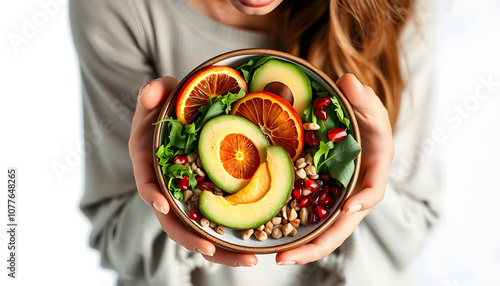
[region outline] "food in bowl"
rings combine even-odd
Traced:
[[[164,116],[158,123],[163,123],[162,139],[155,153],[168,193],[184,206],[191,222],[203,227],[210,227],[219,234],[238,231],[240,240],[266,241],[271,237],[275,239],[307,235],[307,231],[301,234],[300,228],[322,223],[338,211],[341,200],[345,200],[346,190],[357,171],[356,160],[361,150],[352,130],[351,119],[342,101],[335,92],[328,90],[302,66],[280,57],[260,55],[252,57],[236,67],[218,64],[205,67],[185,80],[178,90],[175,108],[176,118]]]

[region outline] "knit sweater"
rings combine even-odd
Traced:
[[[435,50],[431,1],[421,2],[418,10],[421,17],[418,30],[413,23],[406,27],[401,44],[401,59],[408,86],[402,97],[401,109],[394,135],[396,150],[385,197],[336,252],[319,261],[301,266],[276,266],[273,255],[258,256],[259,264],[252,268],[233,268],[207,262],[200,254],[191,253],[167,237],[149,206],[143,202],[137,192],[127,145],[138,91],[142,84],[153,78],[169,75],[180,79],[202,62],[218,54],[242,48],[273,48],[269,34],[228,27],[201,14],[186,0],[70,0],[70,13],[74,42],[78,54],[82,78],[85,140],[86,144],[85,185],[81,208],[92,223],[90,245],[100,251],[102,267],[114,269],[118,276],[118,285],[200,285],[237,286],[261,284],[266,285],[410,285],[411,279],[407,272],[407,265],[418,252],[437,217],[443,185],[443,170],[436,144],[429,152],[425,142],[433,142],[432,132],[435,120]]]

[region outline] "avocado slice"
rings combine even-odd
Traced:
[[[287,100],[295,109],[301,118],[304,119],[303,111],[310,106],[312,98],[312,89],[310,81],[306,74],[295,64],[276,59],[270,59],[255,70],[252,80],[249,87],[250,92],[261,91],[267,91],[275,94]]]
[[[200,134],[198,148],[201,161],[205,171],[213,182],[224,191],[231,194],[235,193],[247,185],[251,178],[237,178],[230,174],[223,164],[221,157],[221,144],[225,140],[226,136],[234,134],[246,139],[247,143],[251,142],[257,151],[260,158],[257,166],[266,160],[266,147],[270,145],[264,134],[259,127],[247,119],[233,115],[221,115],[210,120],[205,124]]]
[[[239,204],[233,204],[227,201],[224,197],[215,195],[208,191],[203,191],[200,197],[200,210],[203,215],[210,220],[221,225],[236,229],[251,229],[259,226],[265,223],[274,217],[282,208],[289,197],[293,186],[294,178],[294,169],[290,158],[287,152],[281,146],[271,146],[267,148],[267,162],[271,178],[271,183],[270,188],[262,198],[254,202]]]

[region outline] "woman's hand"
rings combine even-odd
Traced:
[[[276,262],[281,265],[302,264],[318,260],[328,255],[340,246],[352,233],[359,224],[372,210],[375,205],[381,201],[384,195],[391,162],[394,155],[394,147],[390,123],[387,111],[380,100],[371,88],[360,83],[354,75],[346,74],[338,80],[337,84],[349,101],[355,112],[361,135],[362,153],[362,159],[360,175],[356,189],[355,194],[345,202],[342,212],[332,226],[321,235],[309,243],[294,249],[280,253],[276,256]]]
[[[190,251],[201,253],[206,259],[213,262],[231,266],[253,266],[257,264],[257,258],[251,254],[240,254],[217,248],[210,242],[201,238],[189,230],[177,217],[170,209],[168,202],[160,190],[155,174],[152,150],[153,142],[154,128],[152,124],[157,121],[161,107],[178,82],[177,80],[171,77],[164,77],[150,81],[144,85],[139,94],[136,108],[132,123],[132,128],[129,143],[129,151],[133,166],[136,183],[139,194],[146,203],[151,206],[163,229],[170,239],[175,241]]]

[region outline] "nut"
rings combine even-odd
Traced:
[[[195,162],[192,162],[190,167],[193,172],[195,172],[198,168]]]
[[[199,168],[203,167],[200,157],[198,155],[198,158],[196,160],[196,164]]]
[[[312,175],[311,174],[310,179],[316,180],[320,177],[319,176],[317,173],[316,175]]]
[[[214,222],[210,221],[209,227],[210,226],[212,228],[214,228],[218,225]]]
[[[301,224],[306,226],[307,225],[309,224],[309,216],[310,212],[306,207],[305,209],[304,207],[299,210],[299,216]]]
[[[287,215],[287,219],[290,221],[295,220],[297,217],[297,212],[292,208],[288,208],[286,212]]]
[[[304,158],[300,158],[295,162],[295,166],[299,169],[301,169],[307,166],[307,163],[306,163]]]
[[[207,227],[210,225],[210,221],[207,218],[203,217],[200,220],[200,225],[203,227]]]
[[[303,179],[305,179],[307,175],[305,170],[303,169],[299,169],[294,173],[296,174],[298,178]]]
[[[315,175],[317,175],[316,170],[314,166],[315,165],[308,165],[303,169],[305,170],[307,175],[311,177]]]
[[[319,130],[320,128],[320,126],[316,123],[310,122],[312,123],[305,123],[303,124],[303,128],[306,130]]]
[[[312,191],[306,188],[303,188],[302,190],[302,194],[304,197],[309,196],[312,192]]]
[[[215,231],[221,235],[224,235],[225,233],[225,231],[223,227],[219,225],[218,224],[215,228]]]
[[[267,239],[267,233],[263,231],[259,230],[255,231],[254,234],[255,236],[258,240],[263,241]]]
[[[298,205],[298,201],[295,199],[293,199],[290,204],[290,208],[294,209],[295,210],[297,211],[301,208]]]
[[[202,170],[201,168],[198,168],[194,171],[198,176],[203,177],[205,176],[205,174]]]
[[[280,228],[278,227],[274,227],[272,230],[272,237],[276,239],[282,238],[283,234]]]
[[[184,203],[186,203],[190,200],[193,195],[193,191],[189,190],[185,190],[187,191],[184,191]]]
[[[293,237],[297,235],[298,232],[296,228],[293,228],[290,233],[289,236]]]
[[[308,165],[314,164],[313,163],[313,157],[311,153],[307,153],[305,157],[305,160]]]
[[[193,194],[193,196],[200,196],[202,192],[201,189],[194,189]]]
[[[274,217],[271,221],[273,225],[277,225],[281,224],[282,218],[280,217]]]
[[[194,152],[191,153],[190,152],[187,156],[187,159],[189,163],[191,163],[197,160],[198,158],[198,154]]]
[[[242,233],[242,239],[244,240],[248,240],[254,232],[253,229],[246,229],[248,230],[244,230]]]
[[[218,192],[222,193],[223,191],[217,186],[215,184],[213,188],[214,192]]]
[[[291,221],[290,222],[291,225],[295,228],[296,228],[300,225],[300,221],[301,222],[299,218],[297,218]]]
[[[264,230],[265,226],[266,225],[260,225],[259,227],[255,228],[255,230],[262,231]]]
[[[192,209],[197,209],[195,205],[192,201],[190,201],[186,204],[188,204],[188,210],[190,211]]]
[[[288,220],[287,212],[288,208],[289,207],[285,204],[282,208],[281,213],[283,218],[287,220]]]
[[[283,234],[285,237],[289,235],[294,227],[289,223],[287,224],[285,224],[282,229]]]

